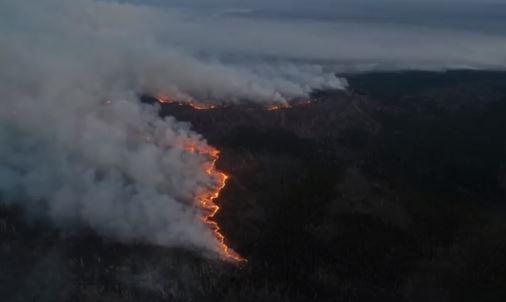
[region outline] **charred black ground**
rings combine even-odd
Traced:
[[[249,260],[246,266],[236,266],[205,259],[190,251],[114,243],[88,232],[64,236],[47,224],[32,221],[14,207],[0,207],[0,300],[7,301],[483,301],[504,301],[506,297],[506,72],[455,71],[443,73],[415,72],[348,75],[351,91],[320,91],[314,93],[312,104],[272,112],[255,105],[230,106],[211,110],[198,110],[174,104],[161,105],[160,116],[173,115],[179,120],[191,122],[195,130],[222,151],[218,167],[232,176],[219,201],[222,208],[216,217],[231,246]],[[153,102],[149,97],[143,97],[143,102]]]

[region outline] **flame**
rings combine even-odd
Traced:
[[[292,100],[288,102],[275,104],[267,106],[266,109],[268,111],[275,111],[279,110],[292,108],[295,107],[306,106],[310,105],[313,101],[310,99],[300,99],[298,100]]]
[[[156,95],[155,97],[158,102],[162,104],[176,104],[182,106],[188,106],[196,110],[207,110],[214,109],[225,106],[221,105],[215,105],[207,103],[198,102],[192,99],[181,100],[177,100],[163,95]],[[276,111],[295,107],[304,106],[310,105],[314,101],[310,99],[300,99],[296,100],[291,100],[286,102],[267,105],[264,110],[271,111]]]
[[[218,242],[218,248],[220,256],[227,260],[235,262],[246,262],[246,259],[242,257],[229,247],[225,242],[225,238],[217,222],[212,219],[221,208],[214,202],[220,195],[221,190],[224,188],[229,177],[228,175],[216,169],[216,163],[219,158],[220,151],[207,145],[196,145],[190,141],[183,146],[184,150],[190,153],[202,154],[207,156],[211,159],[204,164],[203,168],[206,174],[207,174],[217,181],[213,187],[207,188],[197,194],[196,199],[197,203],[205,212],[202,217],[202,220],[209,226]]]
[[[266,109],[268,111],[275,111],[283,109],[291,108],[291,105],[287,103],[279,103],[281,104],[276,104],[267,106]]]
[[[176,104],[182,106],[189,106],[194,109],[197,110],[206,110],[215,109],[216,105],[209,104],[203,103],[198,102],[191,99],[183,100],[179,100],[173,99],[163,95],[157,95],[155,97],[158,102],[162,104]]]
[[[218,242],[218,250],[221,257],[232,262],[243,263],[247,261],[226,244],[225,239],[217,222],[212,219],[221,208],[215,202],[223,188],[224,188],[229,177],[228,175],[216,169],[216,163],[219,158],[220,151],[208,145],[197,144],[191,140],[184,143],[182,147],[186,152],[205,155],[209,157],[210,161],[206,162],[202,168],[204,172],[215,180],[216,184],[201,191],[196,194],[196,202],[203,210],[202,220],[210,228]],[[156,95],[155,97],[158,102],[164,104],[176,104],[182,106],[189,106],[196,110],[207,110],[217,108],[217,106],[198,102],[191,99],[185,100],[178,100],[162,95]],[[273,111],[291,108],[294,106],[303,106],[311,104],[312,100],[302,100],[275,104],[264,108],[269,111]]]

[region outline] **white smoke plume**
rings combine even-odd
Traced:
[[[205,139],[190,130],[189,125],[177,122],[172,118],[158,119],[156,109],[139,103],[136,93],[150,90],[213,98],[245,98],[270,100],[285,94],[301,94],[305,88],[290,80],[292,70],[283,71],[280,78],[264,79],[252,72],[238,68],[227,67],[218,63],[204,62],[162,44],[158,39],[160,24],[151,20],[163,20],[167,15],[148,8],[87,0],[73,1],[53,0],[31,1],[6,1],[0,2],[0,199],[2,203],[21,205],[31,212],[41,213],[63,228],[88,227],[105,236],[125,241],[140,241],[169,246],[185,246],[217,251],[219,243],[202,220],[194,195],[217,182],[201,168],[209,159],[202,155],[186,152],[183,147],[188,143],[206,146]]]
[[[197,98],[203,101],[235,101],[245,99],[259,101],[282,101],[287,97],[306,95],[313,87],[341,87],[342,83],[332,75],[325,74],[319,66],[280,64],[274,67],[259,64],[255,69],[244,66],[222,64],[218,60],[202,59],[190,51],[178,48],[166,28],[172,24],[175,28],[185,17],[176,12],[160,11],[147,7],[90,0],[67,1],[59,0],[21,1],[1,0],[0,8],[0,202],[21,205],[29,211],[46,216],[64,229],[87,227],[105,236],[124,241],[140,241],[169,246],[185,246],[217,251],[220,244],[203,220],[196,199],[196,193],[217,185],[215,180],[201,168],[210,159],[203,155],[186,152],[183,147],[188,143],[206,146],[205,139],[190,130],[189,125],[177,122],[173,118],[159,119],[155,109],[139,103],[137,93],[162,93],[177,98]]]

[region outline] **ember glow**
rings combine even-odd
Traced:
[[[153,97],[161,104],[174,104],[182,106],[188,106],[196,110],[208,110],[226,107],[225,105],[218,105],[201,102],[196,101],[192,99],[178,100],[168,97],[164,95],[157,95]],[[296,100],[291,100],[286,102],[280,103],[270,104],[264,107],[266,111],[275,111],[297,107],[310,105],[314,101],[310,99],[298,99]]]
[[[182,100],[178,100],[164,96],[160,95],[155,96],[155,97],[158,102],[162,104],[176,104],[182,106],[188,106],[196,110],[208,110],[217,108],[217,106],[215,105],[208,104],[195,101],[191,99]]]
[[[274,104],[267,107],[266,106],[266,110],[271,111],[276,111],[284,109],[287,109],[295,107],[305,106],[310,105],[313,101],[310,99],[303,99],[301,100],[292,100],[288,102],[284,103]]]
[[[242,257],[230,248],[225,242],[225,238],[221,231],[217,222],[213,220],[214,217],[220,208],[215,202],[215,201],[219,196],[222,189],[224,188],[229,177],[224,173],[216,169],[216,163],[219,158],[219,150],[216,149],[207,145],[195,144],[190,141],[184,147],[185,150],[190,153],[195,153],[207,156],[210,160],[205,163],[202,167],[206,174],[210,176],[214,181],[214,185],[206,188],[196,194],[196,202],[202,209],[203,214],[202,219],[209,226],[218,242],[218,251],[221,257],[232,262],[246,262],[246,259]]]
[[[291,108],[291,105],[287,103],[279,103],[281,104],[277,104],[271,105],[267,107],[266,108],[267,111],[275,111],[283,109]]]

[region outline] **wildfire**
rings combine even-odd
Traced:
[[[196,110],[207,110],[219,108],[224,107],[223,105],[217,105],[206,103],[199,102],[192,99],[178,100],[163,95],[154,96],[158,102],[162,104],[176,104],[182,106],[188,106]],[[275,111],[297,107],[310,105],[313,101],[310,99],[296,99],[285,102],[268,105],[264,108],[268,111]]]
[[[266,110],[271,111],[275,111],[283,109],[291,108],[291,105],[287,103],[281,103],[279,104],[271,105],[267,107],[266,106]]]
[[[188,141],[183,145],[183,149],[189,153],[201,154],[207,156],[210,160],[202,167],[204,172],[215,180],[215,185],[198,192],[195,198],[197,203],[203,211],[202,219],[209,227],[218,241],[218,248],[220,255],[227,260],[240,263],[248,261],[233,250],[226,244],[225,239],[217,222],[212,219],[221,208],[214,202],[220,195],[221,190],[224,188],[229,177],[224,173],[216,169],[216,163],[219,158],[220,151],[207,145],[196,144],[192,141]],[[185,100],[178,100],[161,95],[154,96],[158,102],[164,104],[174,104],[182,106],[189,106],[194,109],[201,110],[215,109],[218,106],[209,104],[197,102],[191,99]],[[308,99],[298,100],[270,105],[264,109],[272,111],[291,108],[297,106],[305,106],[311,104],[312,100]]]
[[[206,174],[207,174],[216,180],[216,185],[197,194],[196,200],[205,212],[202,218],[205,223],[209,226],[219,243],[218,246],[220,255],[225,259],[235,262],[245,262],[246,260],[225,244],[225,238],[221,231],[217,222],[213,220],[214,217],[220,208],[215,202],[215,201],[219,196],[222,189],[224,188],[229,177],[224,173],[216,169],[216,162],[219,157],[219,150],[209,146],[195,145],[196,144],[187,143],[184,147],[185,150],[190,153],[196,153],[208,156],[211,160],[204,165],[203,168]]]
[[[306,106],[311,104],[312,102],[312,100],[308,99],[304,99],[302,100],[294,100],[284,103],[280,103],[271,105],[266,107],[266,110],[271,111],[275,111],[285,109],[294,108],[292,107]]]
[[[160,95],[156,96],[155,97],[159,103],[166,104],[176,104],[182,106],[189,106],[194,109],[197,110],[204,110],[215,109],[216,105],[202,103],[195,101],[191,99],[183,100],[178,100],[172,99],[168,97]]]

